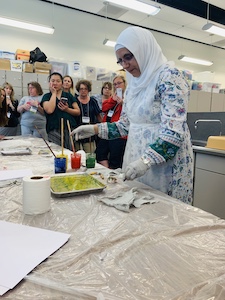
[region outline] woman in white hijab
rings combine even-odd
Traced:
[[[184,202],[191,204],[192,200],[193,176],[193,161],[190,134],[187,123],[187,110],[189,95],[189,88],[188,84],[180,72],[164,56],[161,49],[150,31],[137,27],[128,27],[119,36],[115,48],[118,63],[126,70],[128,82],[123,109],[121,115],[120,120],[114,123],[104,123],[76,128],[71,134],[76,134],[76,138],[83,138],[95,134],[104,139],[111,139],[120,137],[128,134],[128,138],[123,163],[123,169],[126,180],[131,180],[136,179],[150,186]]]

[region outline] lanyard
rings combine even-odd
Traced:
[[[83,106],[83,105],[80,101],[81,106],[82,118],[82,123],[89,124],[90,124],[89,109],[89,102],[85,105],[87,105],[87,116],[84,115]]]

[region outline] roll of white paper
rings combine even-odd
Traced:
[[[23,180],[23,212],[26,214],[32,215],[41,214],[46,212],[50,210],[51,199],[50,186],[50,177],[48,176],[36,175],[37,176],[24,177]]]

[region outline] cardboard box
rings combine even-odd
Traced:
[[[2,50],[0,50],[0,58],[7,59],[13,59],[14,61],[15,57],[15,52],[11,52]]]
[[[33,64],[32,64],[25,62],[23,64],[23,72],[29,73],[33,73]]]
[[[0,59],[0,70],[11,70],[10,60],[8,59]]]
[[[16,52],[16,59],[18,60],[29,61],[30,57],[30,51],[28,50],[17,49]]]
[[[22,72],[23,66],[23,62],[20,60],[10,60],[11,67],[11,71],[13,71]]]
[[[50,71],[52,67],[51,64],[50,64],[46,62],[35,62],[34,65],[34,70],[38,69],[41,70],[46,70]]]
[[[36,69],[35,68],[34,73],[43,74],[50,75],[50,70]]]

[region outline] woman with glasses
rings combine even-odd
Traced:
[[[112,93],[112,83],[110,82],[104,82],[101,89],[101,94],[98,94],[94,95],[94,97],[96,100],[98,104],[100,109],[102,109],[102,105],[103,101],[109,99],[111,97]]]
[[[20,123],[21,127],[21,135],[24,136],[30,135],[41,138],[41,134],[45,139],[47,139],[46,124],[46,119],[43,108],[39,105],[42,99],[43,91],[41,85],[37,82],[31,82],[27,84],[28,91],[28,95],[23,97],[20,101],[17,109],[20,114],[21,112],[21,119]],[[37,126],[38,130],[36,128]]]
[[[96,150],[96,156],[97,162],[103,165],[108,168],[113,169],[122,168],[123,157],[126,145],[127,137],[120,137],[120,138],[109,140],[103,139],[99,139]],[[102,111],[104,115],[103,118],[103,122],[114,122],[119,120],[122,109],[123,103],[124,94],[126,87],[126,81],[123,75],[116,75],[113,80],[113,89],[114,93],[113,96],[106,100],[102,104]],[[117,95],[118,89],[121,89],[122,95]]]
[[[90,81],[86,80],[81,80],[77,82],[76,86],[76,90],[77,90],[79,94],[76,98],[77,98],[77,102],[80,109],[81,114],[80,115],[77,119],[78,124],[80,125],[84,125],[86,126],[90,124],[94,124],[97,122],[101,122],[102,120],[101,111],[95,98],[94,97],[89,95],[92,89],[92,85]],[[95,152],[96,146],[96,138],[98,137],[93,136],[91,137],[77,140],[76,145],[76,150],[83,150],[87,153],[91,153]]]
[[[125,69],[127,74],[128,86],[125,93],[125,99],[120,119],[116,122],[112,123],[107,122],[95,125],[88,128],[80,127],[73,131],[76,137],[86,137],[95,134],[104,139],[111,139],[128,135],[128,139],[124,156],[123,169],[125,175],[125,179],[130,180],[137,178],[137,180],[186,203],[192,204],[193,174],[193,156],[189,129],[187,123],[187,110],[190,91],[188,83],[178,69],[174,67],[173,63],[168,61],[163,54],[161,49],[154,37],[149,30],[137,27],[128,27],[119,36],[115,48],[116,55],[118,63]]]

